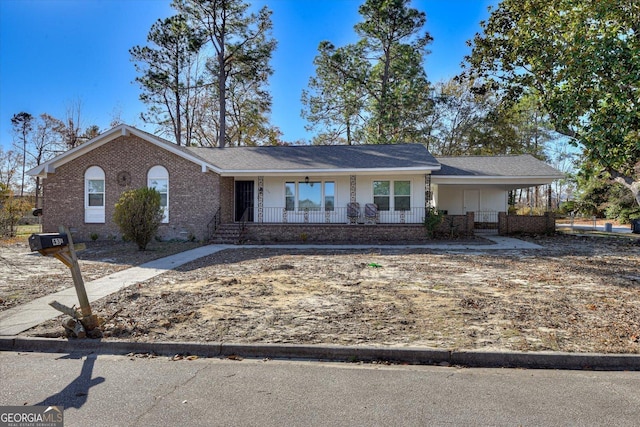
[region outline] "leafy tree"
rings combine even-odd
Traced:
[[[14,132],[19,139],[19,143],[18,147],[22,154],[22,173],[20,191],[20,196],[24,196],[25,177],[27,146],[29,142],[30,135],[33,129],[33,116],[29,113],[23,112],[12,115],[11,121]]]
[[[11,150],[5,152],[0,145],[0,186],[3,186],[7,190],[13,187],[15,175],[20,167],[20,157],[18,153]]]
[[[152,188],[141,188],[123,192],[115,206],[114,221],[120,229],[124,238],[135,242],[138,246],[139,250],[144,251],[151,240],[156,234],[163,217],[163,212],[161,204],[161,197],[159,192]]]
[[[349,131],[355,119],[363,119],[361,142],[371,143],[416,142],[425,142],[427,130],[423,127],[424,117],[428,114],[431,103],[429,99],[430,89],[423,65],[424,58],[427,53],[426,47],[433,39],[423,28],[426,22],[425,13],[409,7],[409,0],[368,0],[358,9],[364,20],[353,27],[361,38],[357,43],[336,49],[330,42],[321,42],[315,62],[317,70],[310,83],[311,91],[302,95],[307,104],[306,116],[313,124],[328,123],[335,129]],[[339,93],[337,103],[331,100],[332,93]],[[347,108],[342,117],[335,110],[340,108]],[[348,135],[347,142],[353,141]]]
[[[100,135],[100,128],[96,125],[92,125],[88,127],[87,127],[84,132],[82,137],[88,141]]]
[[[12,191],[8,187],[3,184],[0,184],[0,236],[14,237],[19,220],[30,211],[31,207],[29,201],[25,198],[19,197],[15,197]]]
[[[362,62],[360,57],[349,49],[355,49],[353,45],[338,49],[329,42],[325,41],[319,44],[319,53],[313,61],[316,68],[316,76],[311,77],[309,81],[309,90],[303,90],[302,96],[303,110],[301,115],[311,123],[305,127],[310,131],[316,128],[322,129],[314,139],[314,143],[325,145],[342,144],[351,145],[355,142],[362,139],[361,133],[364,122],[363,112],[365,108],[366,92],[360,82],[365,80],[364,73],[366,69],[366,64]],[[336,65],[346,72],[337,72]],[[355,79],[349,76],[360,76]]]
[[[150,46],[135,46],[129,51],[134,62],[136,69],[141,75],[136,79],[143,91],[139,98],[149,106],[148,115],[141,115],[144,121],[159,124],[165,133],[170,133],[178,145],[191,145],[194,127],[193,113],[197,107],[198,93],[202,89],[197,87],[202,84],[199,66],[198,52],[205,40],[203,34],[191,27],[184,15],[177,15],[153,23],[147,38]]]
[[[636,202],[640,206],[640,97],[640,3],[626,0],[503,0],[492,13],[488,21],[482,24],[483,33],[475,35],[472,54],[468,59],[473,74],[504,90],[506,98],[514,102],[526,95],[533,96],[548,115],[556,131],[571,138],[574,143],[583,147],[585,156],[597,166],[595,173],[606,174],[632,192]]]
[[[213,59],[207,67],[215,79],[215,89],[213,93],[218,102],[217,106],[218,120],[213,126],[217,127],[217,145],[223,147],[228,143],[227,130],[227,104],[230,100],[228,92],[232,86],[245,81],[256,96],[260,97],[259,89],[272,73],[269,62],[276,43],[271,36],[272,24],[270,16],[272,11],[265,7],[256,14],[248,14],[248,4],[240,0],[174,0],[173,5],[179,12],[187,16],[194,28],[203,33],[208,40],[207,46],[213,50]],[[239,101],[241,92],[235,92],[235,101]],[[240,101],[235,105],[242,105]]]
[[[547,119],[536,107],[530,98],[525,98],[514,104],[503,104],[500,94],[490,90],[478,90],[471,81],[458,77],[437,84],[433,98],[433,110],[429,146],[433,153],[441,155],[503,155],[528,153],[544,159],[544,145],[552,139]]]

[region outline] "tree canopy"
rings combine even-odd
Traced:
[[[328,41],[320,42],[319,53],[314,62],[316,66],[316,76],[310,80],[309,90],[302,94],[307,109],[302,114],[314,125],[322,122],[330,127],[336,138],[344,138],[347,143],[370,143],[423,142],[425,133],[423,119],[431,105],[429,101],[430,87],[423,65],[427,51],[426,47],[433,39],[424,28],[426,21],[425,13],[409,6],[410,0],[367,0],[358,8],[363,21],[355,25],[354,29],[361,38],[357,43],[338,48]]]
[[[176,15],[163,20],[159,20],[152,26],[147,38],[150,46],[135,46],[129,51],[135,63],[136,69],[141,75],[136,78],[143,91],[139,99],[149,105],[149,113],[141,116],[146,122],[158,123],[164,132],[170,132],[178,145],[190,145],[193,134],[194,124],[193,116],[197,106],[198,85],[202,85],[201,76],[198,67],[198,52],[205,41],[203,35],[189,26],[184,15]]]
[[[474,36],[472,54],[467,58],[470,65],[470,74],[504,91],[505,99],[516,102],[524,96],[532,96],[548,115],[555,131],[567,136],[584,149],[585,156],[607,174],[630,190],[640,206],[640,3],[627,0],[503,0],[492,13],[488,21],[482,23],[482,33]]]
[[[200,120],[208,118],[208,123],[203,124],[208,130],[217,129],[217,145],[223,147],[229,143],[228,124],[228,109],[232,114],[235,135],[239,145],[243,142],[242,135],[253,135],[260,134],[252,126],[265,127],[265,116],[271,109],[271,98],[269,93],[263,89],[269,77],[273,72],[269,64],[273,52],[277,44],[271,35],[272,26],[270,9],[263,7],[257,14],[248,12],[249,5],[241,0],[174,0],[172,6],[187,17],[190,26],[204,36],[207,41],[202,48],[212,51],[207,61],[207,69],[211,78],[207,82],[210,88],[207,107],[217,113],[217,119],[208,115],[206,111],[201,111]]]

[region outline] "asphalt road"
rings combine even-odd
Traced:
[[[427,425],[502,426],[596,426],[637,426],[640,422],[640,372],[611,372],[491,369],[421,366],[397,366],[311,362],[207,359],[171,361],[166,357],[151,358],[100,355],[1,352],[0,357],[0,405],[64,405],[65,426],[336,426],[423,426]]]

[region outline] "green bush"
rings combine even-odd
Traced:
[[[123,239],[135,242],[138,246],[139,250],[143,251],[151,240],[156,234],[163,217],[160,193],[154,189],[148,188],[141,188],[139,189],[127,191],[122,194],[115,206],[114,221],[119,227],[123,237]]]
[[[445,216],[439,214],[439,212],[435,208],[431,208],[426,211],[425,217],[423,220],[423,224],[429,238],[433,238],[436,231],[442,222]]]
[[[617,218],[620,223],[623,224],[630,224],[632,219],[640,219],[640,208],[623,208],[625,209],[621,209]]]
[[[568,215],[574,212],[578,209],[577,203],[575,201],[571,200],[570,201],[566,201],[561,203],[557,212],[563,215]]]

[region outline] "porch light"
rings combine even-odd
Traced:
[[[304,180],[305,184],[309,184],[309,178],[307,175]]]

